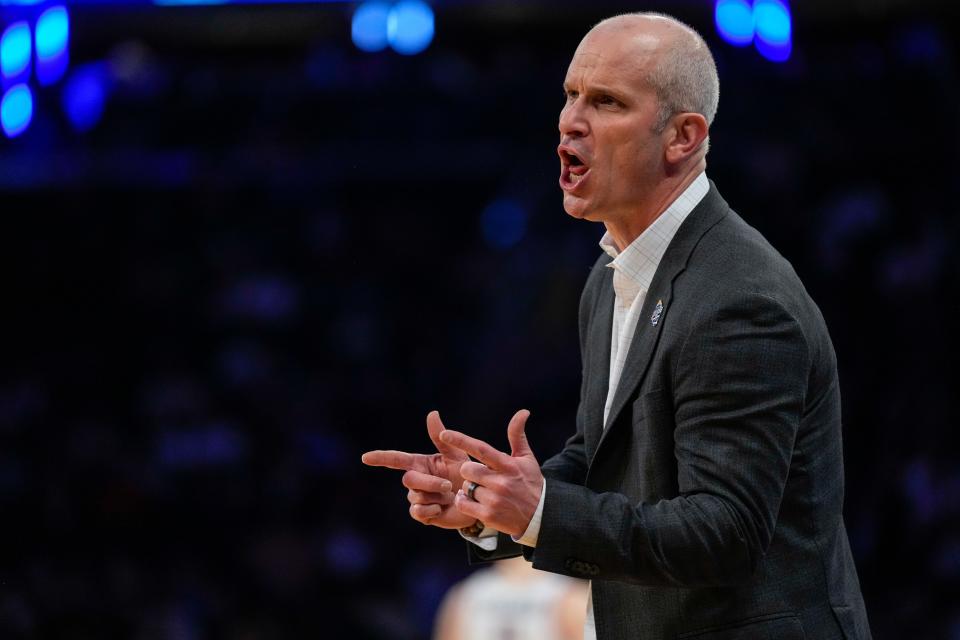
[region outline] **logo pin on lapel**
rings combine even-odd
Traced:
[[[654,310],[651,317],[651,325],[655,327],[658,323],[663,311],[663,305],[662,300],[658,300]]]

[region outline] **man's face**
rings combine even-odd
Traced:
[[[602,222],[625,219],[642,204],[657,180],[663,160],[663,143],[660,135],[654,133],[658,104],[655,93],[642,81],[646,65],[653,64],[660,39],[656,35],[624,30],[599,29],[587,34],[575,53],[564,82],[566,101],[559,118],[561,171],[560,186],[564,194],[564,208],[571,216]]]

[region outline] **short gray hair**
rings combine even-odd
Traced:
[[[656,65],[647,74],[646,81],[657,95],[659,104],[658,115],[654,129],[655,133],[661,133],[672,116],[678,113],[689,112],[702,114],[710,127],[717,113],[719,98],[719,80],[715,62],[708,46],[701,35],[690,26],[668,15],[655,12],[637,12],[614,17],[607,20],[630,16],[665,19],[682,31],[687,37],[679,37],[662,52]]]

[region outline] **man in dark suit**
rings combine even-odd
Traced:
[[[424,523],[462,530],[474,561],[524,555],[536,568],[592,580],[592,601],[585,635],[602,639],[866,639],[870,632],[842,516],[843,486],[840,399],[835,355],[823,318],[788,262],[729,207],[705,176],[709,126],[717,109],[718,83],[710,50],[692,29],[663,15],[633,14],[604,21],[588,33],[576,51],[565,80],[566,103],[560,115],[561,188],[568,214],[605,224],[604,253],[594,266],[582,294],[579,318],[583,376],[576,431],[560,453],[539,466],[523,432],[529,412],[519,411],[508,426],[511,454],[444,427],[435,411],[428,416],[428,431],[439,452],[430,457],[387,450],[364,454],[365,463],[404,469],[411,516]]]

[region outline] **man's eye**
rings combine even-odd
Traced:
[[[567,101],[571,101],[576,99],[578,95],[579,94],[575,91],[570,90],[572,91],[564,91],[564,96]]]
[[[620,104],[617,100],[611,96],[603,95],[598,99],[598,103],[604,105],[612,105],[614,106]]]

